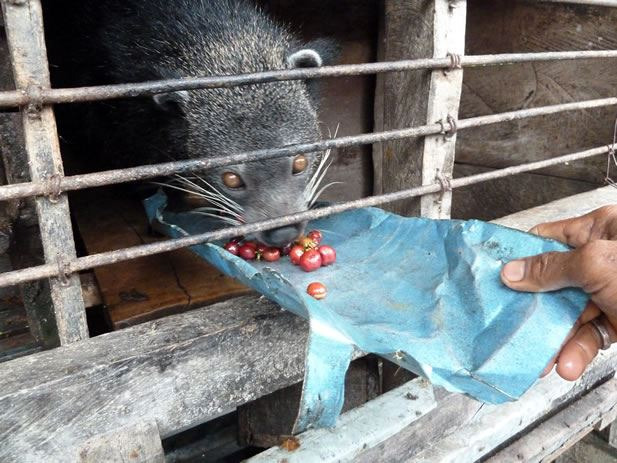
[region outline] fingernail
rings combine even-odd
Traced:
[[[504,266],[503,270],[503,274],[505,278],[509,281],[514,282],[518,282],[524,279],[525,273],[525,261],[521,260],[510,262]]]

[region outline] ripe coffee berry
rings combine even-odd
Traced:
[[[313,282],[308,285],[307,289],[307,293],[314,298],[318,300],[324,299],[325,298],[327,294],[327,290],[325,286],[321,283],[317,282]]]
[[[237,256],[239,251],[240,245],[236,242],[231,241],[225,244],[224,247],[227,251],[236,256]]]
[[[265,261],[270,262],[274,262],[279,260],[281,256],[280,250],[276,248],[266,248],[261,255],[261,256]]]
[[[321,267],[322,263],[322,259],[321,254],[316,250],[312,249],[305,252],[302,256],[300,260],[300,265],[303,270],[307,272],[311,272],[316,270]]]
[[[239,247],[238,255],[242,258],[246,260],[254,260],[256,257],[256,252],[254,248],[246,244],[243,245]]]
[[[291,262],[295,265],[299,265],[300,261],[301,258],[304,253],[304,249],[300,246],[296,245],[291,248],[289,255]]]
[[[322,260],[322,265],[326,266],[330,265],[336,261],[336,251],[331,246],[323,245],[318,248],[318,252],[320,253]]]

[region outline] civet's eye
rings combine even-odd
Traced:
[[[244,183],[240,176],[232,172],[225,172],[222,176],[222,180],[225,186],[232,189],[238,189],[243,187]]]
[[[293,165],[293,171],[292,169],[293,174],[298,174],[304,171],[305,171],[308,166],[308,161],[305,155],[299,155],[294,158]]]

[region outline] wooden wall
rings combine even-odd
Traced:
[[[615,49],[617,45],[617,9],[575,6],[549,3],[503,0],[468,0],[468,14],[466,54]],[[465,69],[460,118],[555,104],[614,96],[617,88],[617,60],[565,61],[470,69]],[[461,176],[601,146],[612,142],[612,134],[617,108],[610,107],[591,110],[573,112],[468,130],[458,133],[456,175]],[[454,195],[454,215],[465,218],[474,217],[489,219],[532,207],[562,197],[594,188],[603,182],[606,168],[606,158],[601,156],[592,160],[557,166],[535,173],[475,186],[456,191]]]

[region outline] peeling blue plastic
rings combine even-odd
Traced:
[[[480,401],[497,404],[517,399],[531,387],[560,346],[586,305],[587,297],[582,291],[571,289],[541,294],[515,292],[502,285],[499,275],[502,265],[509,260],[549,251],[564,251],[569,248],[560,243],[496,225],[477,221],[436,220],[401,217],[372,207],[348,212],[313,222],[308,226],[323,231],[324,242],[337,248],[337,262],[332,266],[307,274],[285,259],[275,263],[247,262],[232,255],[216,244],[195,245],[192,250],[225,273],[239,280],[285,308],[311,321],[303,395],[295,431],[300,432],[312,427],[333,427],[343,405],[344,377],[355,345],[363,351],[378,354],[452,391],[464,393]],[[211,219],[192,213],[165,212],[166,196],[160,192],[145,201],[146,211],[153,227],[172,237],[201,233],[216,228]],[[329,291],[326,299],[318,301],[306,294],[306,286],[313,281],[323,282]]]

